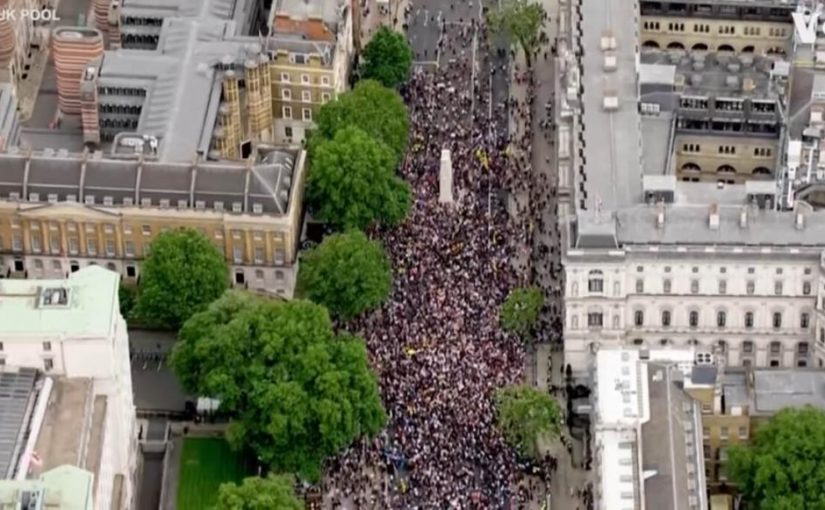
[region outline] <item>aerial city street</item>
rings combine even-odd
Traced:
[[[0,508],[27,510],[464,510],[799,510],[825,508],[825,232],[825,0],[0,0]]]

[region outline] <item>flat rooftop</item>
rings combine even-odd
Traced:
[[[584,88],[582,97],[586,167],[586,208],[593,209],[599,207],[610,210],[637,202],[642,198],[641,178],[643,170],[642,165],[640,121],[637,104],[636,61],[638,22],[635,9],[629,7],[626,0],[581,0],[582,83]],[[609,72],[604,70],[606,53],[615,56],[616,70]],[[615,48],[603,50],[603,42],[612,47],[615,40]],[[609,109],[605,109],[605,101],[614,103]]]
[[[641,359],[639,349],[601,349],[596,354],[596,372],[595,440],[601,452],[599,465],[602,500],[611,508],[619,501],[629,508],[635,506],[679,510],[707,508],[703,491],[701,441],[698,423],[699,410],[692,398],[679,386],[695,366],[693,349],[648,351],[648,360]]]
[[[616,235],[619,245],[646,244],[702,245],[808,246],[813,247],[825,247],[825,211],[815,211],[806,215],[804,228],[796,228],[794,212],[766,210],[749,207],[747,225],[743,227],[740,223],[743,206],[718,206],[719,228],[711,228],[709,206],[705,205],[679,205],[665,208],[665,221],[661,227],[657,225],[656,208],[644,205],[622,209],[616,213]]]
[[[31,337],[37,339],[53,336],[82,338],[87,337],[108,337],[113,327],[112,321],[118,306],[119,275],[94,264],[73,273],[66,280],[40,280],[6,279],[0,280],[0,341],[5,337]],[[60,290],[64,294],[47,303],[48,293]]]
[[[777,95],[770,85],[770,73],[775,59],[752,54],[735,55],[731,53],[716,53],[704,51],[684,51],[641,48],[640,61],[644,64],[669,68],[674,67],[676,83],[682,82],[680,95],[704,96],[743,97],[761,99],[765,98],[774,99]]]
[[[756,370],[753,374],[753,411],[760,413],[772,414],[786,407],[800,407],[809,405],[825,411],[825,372],[814,370]]]

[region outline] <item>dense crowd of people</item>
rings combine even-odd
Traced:
[[[499,328],[499,307],[511,289],[531,283],[531,266],[538,262],[533,243],[533,228],[554,228],[541,215],[552,199],[539,195],[552,188],[547,179],[539,182],[530,167],[530,129],[513,141],[492,127],[506,123],[512,108],[518,109],[519,120],[531,124],[530,108],[524,104],[489,104],[488,80],[476,80],[469,48],[476,25],[443,28],[439,49],[450,64],[432,72],[416,72],[404,93],[411,115],[410,148],[399,172],[411,185],[414,201],[405,224],[373,233],[384,242],[394,267],[394,286],[389,300],[383,307],[349,326],[367,339],[371,361],[377,373],[389,422],[381,436],[358,443],[329,465],[326,491],[333,507],[429,509],[434,508],[527,508],[532,500],[541,496],[538,485],[547,482],[557,462],[548,456],[538,463],[520,462],[495,427],[494,390],[521,381],[525,359],[523,341]],[[455,203],[439,203],[439,174],[442,149],[451,151]],[[528,203],[511,215],[499,197],[528,193]],[[481,67],[488,72],[510,72],[483,57]]]

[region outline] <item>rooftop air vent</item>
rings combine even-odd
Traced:
[[[41,290],[39,300],[39,308],[54,307],[65,307],[69,305],[70,289],[63,287],[52,287],[50,288],[45,288]]]

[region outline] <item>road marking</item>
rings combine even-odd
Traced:
[[[423,26],[426,27],[428,26],[429,18],[429,11],[426,9],[423,10],[424,14],[424,19]]]

